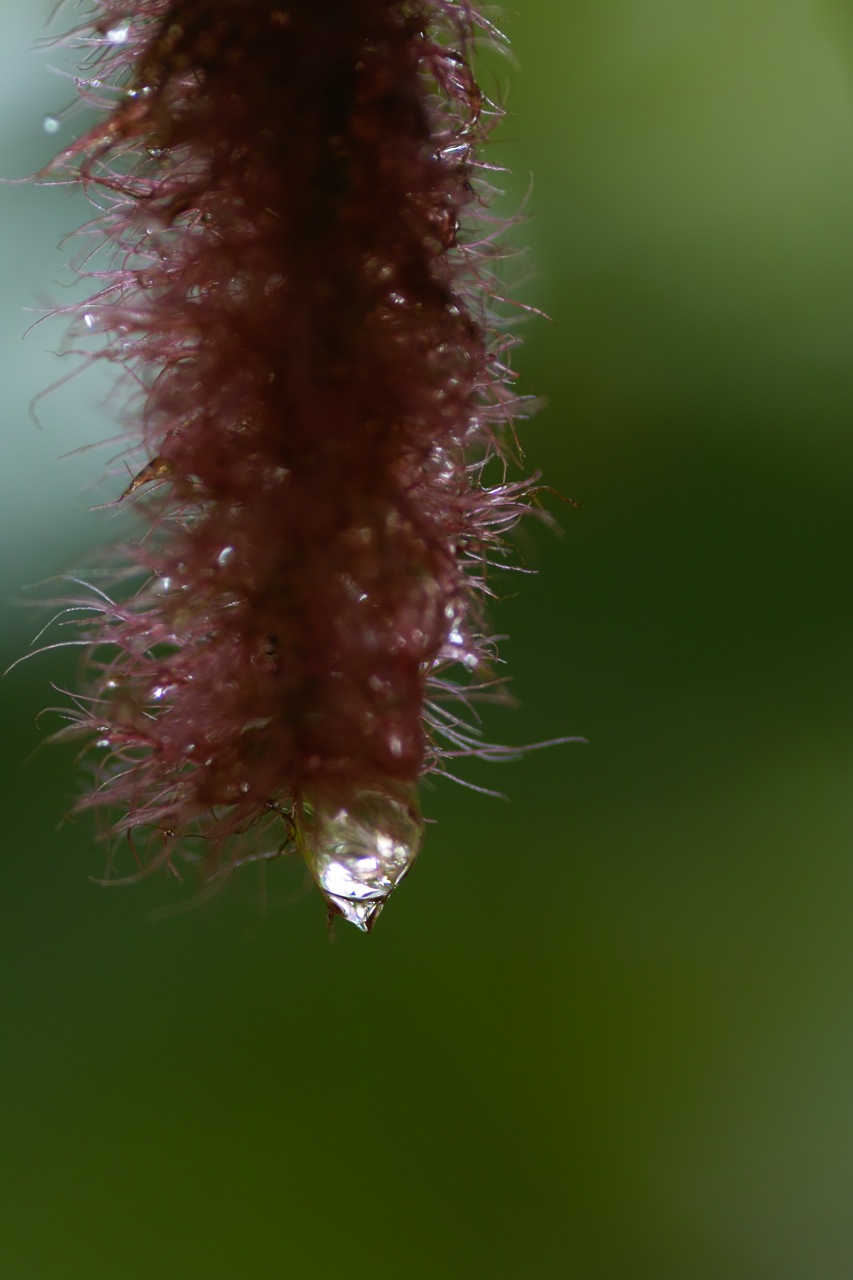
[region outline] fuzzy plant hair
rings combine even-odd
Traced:
[[[495,566],[507,562],[506,535],[536,500],[536,481],[507,478],[517,453],[513,423],[529,406],[515,391],[495,266],[501,221],[488,211],[489,173],[481,149],[499,112],[480,91],[471,66],[475,43],[503,39],[470,0],[100,0],[71,39],[86,49],[79,93],[101,118],[40,176],[83,185],[97,211],[77,270],[95,280],[76,327],[101,335],[97,358],[118,364],[128,382],[125,465],[132,477],[120,499],[147,521],[136,540],[112,552],[112,581],[86,587],[65,604],[87,658],[63,735],[81,739],[94,779],[77,807],[98,810],[112,846],[129,845],[140,874],[190,861],[211,878],[246,860],[301,853],[331,909],[367,931],[418,852],[423,826],[417,792],[425,774],[449,772],[458,756],[502,754],[479,739],[470,699],[495,688],[496,649],[482,614]]]

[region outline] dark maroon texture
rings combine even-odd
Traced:
[[[486,218],[487,177],[478,150],[496,113],[474,84],[470,61],[473,36],[493,34],[472,4],[389,0],[184,0],[98,4],[83,96],[110,109],[104,121],[59,158],[50,173],[75,172],[102,208],[90,231],[110,245],[111,260],[84,312],[131,378],[132,459],[144,468],[125,499],[150,516],[153,531],[123,552],[110,592],[85,594],[88,682],[66,734],[84,734],[97,759],[95,784],[81,804],[103,808],[111,834],[127,833],[145,865],[169,862],[188,837],[211,867],[287,842],[299,805],[344,805],[364,791],[412,796],[418,779],[456,754],[488,753],[464,724],[458,688],[491,682],[494,645],[481,634],[488,563],[504,558],[502,538],[528,506],[530,486],[506,481],[504,435],[519,407],[505,359],[512,342],[493,318],[492,245],[496,229]],[[489,463],[499,483],[483,482]]]

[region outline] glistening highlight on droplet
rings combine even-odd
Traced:
[[[423,828],[414,794],[407,799],[374,793],[366,793],[352,797],[348,807],[315,808],[308,802],[303,803],[297,823],[302,853],[310,871],[332,910],[366,932],[370,931],[389,896],[413,865],[420,849]]]

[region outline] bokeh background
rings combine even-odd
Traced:
[[[330,946],[319,898],[270,879],[265,905],[251,877],[185,916],[151,918],[182,895],[168,880],[106,891],[92,885],[104,862],[85,825],[59,825],[75,786],[71,751],[38,751],[37,714],[74,668],[68,655],[47,654],[17,668],[2,682],[2,1217],[0,1274],[10,1280],[203,1280],[260,1277],[487,1280],[848,1280],[853,1271],[853,869],[850,801],[850,481],[853,402],[853,17],[845,0],[526,0],[503,14],[519,65],[483,71],[510,111],[495,155],[514,167],[507,208],[527,197],[533,279],[515,290],[555,318],[526,323],[522,377],[549,405],[524,432],[529,464],[584,507],[557,507],[564,535],[529,529],[524,554],[539,576],[512,580],[495,615],[521,707],[490,717],[490,732],[513,743],[577,732],[590,741],[466,776],[505,789],[506,803],[444,785],[425,796],[433,826],[421,861],[368,939],[343,925]],[[39,621],[10,601],[26,585],[84,560],[86,546],[115,532],[114,517],[89,513],[100,456],[59,457],[112,431],[105,375],[84,375],[41,402],[34,426],[29,401],[63,374],[60,324],[20,336],[42,305],[70,298],[59,239],[87,215],[84,202],[65,188],[0,186],[3,666],[24,652]],[[49,7],[33,0],[5,0],[0,48],[0,172],[12,178],[34,171],[79,128],[62,53],[30,54]]]

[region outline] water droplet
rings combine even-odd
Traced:
[[[222,548],[217,557],[217,562],[219,566],[225,566],[234,554],[234,547],[229,545]]]
[[[43,118],[42,125],[45,132],[49,134],[55,134],[61,129],[61,122],[58,117],[48,114]]]
[[[370,931],[390,895],[415,862],[422,838],[422,823],[415,804],[378,792],[365,792],[348,806],[324,810],[319,808],[306,817],[302,845],[307,864],[332,910],[366,933]]]
[[[128,40],[130,29],[130,23],[126,21],[117,24],[107,30],[105,34],[106,40],[112,44],[120,44],[124,43]]]

